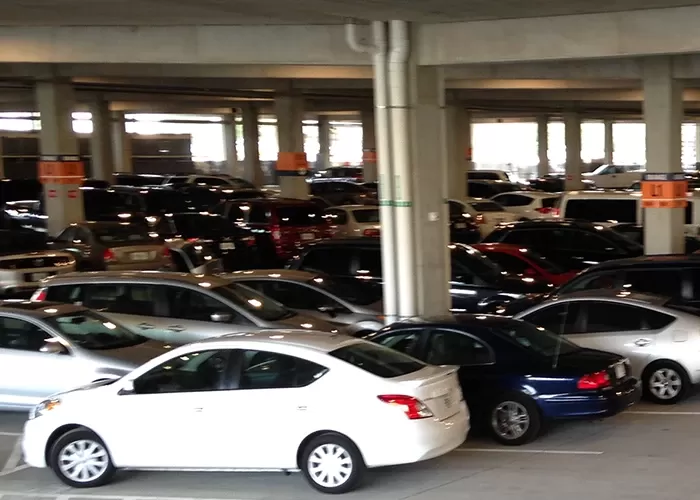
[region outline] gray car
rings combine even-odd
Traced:
[[[290,328],[338,332],[341,327],[319,319],[297,313],[252,289],[220,277],[167,272],[106,272],[71,273],[57,279],[49,278],[42,283],[43,287],[36,292],[32,299],[38,301],[45,300],[83,305],[101,312],[138,334],[164,342],[182,344],[211,337],[237,332],[246,333],[260,329],[277,328]]]
[[[320,319],[327,320],[347,326],[346,333],[353,335],[364,335],[380,329],[384,326],[383,317],[382,289],[373,284],[360,282],[354,283],[342,283],[326,275],[293,270],[283,269],[279,270],[248,270],[225,274],[221,276],[252,288],[290,308]]]
[[[29,409],[52,394],[93,382],[121,377],[143,363],[166,352],[169,346],[137,335],[111,320],[86,308],[72,305],[23,301],[0,301],[0,409],[8,410]]]

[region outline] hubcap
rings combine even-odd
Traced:
[[[522,404],[512,401],[506,401],[499,404],[494,410],[492,416],[492,427],[502,439],[513,440],[521,437],[528,431],[530,424],[530,419],[528,411]]]
[[[651,376],[649,382],[649,388],[653,395],[659,399],[666,400],[674,398],[680,393],[682,386],[682,379],[678,372],[670,368],[663,368],[655,371]]]
[[[349,453],[343,447],[336,444],[323,444],[314,449],[309,456],[307,464],[309,474],[313,481],[319,485],[328,488],[333,488],[343,485],[349,478],[353,469],[352,459]]]
[[[106,449],[100,444],[92,440],[85,439],[72,442],[66,445],[60,452],[58,458],[58,464],[61,471],[65,476],[74,481],[82,483],[91,481],[97,479],[107,470],[109,461]]]

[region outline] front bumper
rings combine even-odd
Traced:
[[[637,378],[630,378],[619,386],[611,389],[586,393],[582,391],[576,393],[559,395],[546,399],[539,399],[538,403],[545,417],[552,419],[578,419],[607,417],[615,415],[623,411],[639,401],[642,394],[641,384]]]

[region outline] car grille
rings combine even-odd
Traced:
[[[31,257],[3,258],[0,262],[0,269],[5,270],[28,269],[32,269],[52,267],[64,267],[70,265],[73,261],[72,257],[64,256],[33,256]]]

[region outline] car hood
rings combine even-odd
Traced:
[[[125,370],[129,371],[154,358],[168,351],[173,348],[171,345],[153,340],[149,340],[138,345],[115,349],[87,351],[87,355],[106,367],[113,368],[119,370]]]
[[[311,330],[335,333],[339,332],[344,327],[333,323],[308,316],[304,314],[297,314],[292,317],[273,322],[280,327],[301,330]]]

